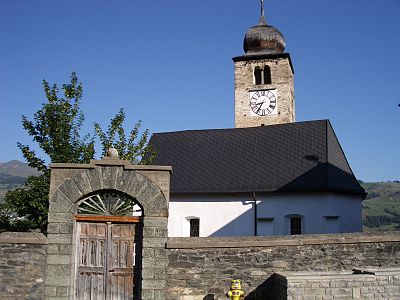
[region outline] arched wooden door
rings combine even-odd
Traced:
[[[114,193],[110,194],[103,193],[85,198],[78,207],[78,211],[87,213],[76,215],[76,257],[75,298],[81,300],[109,300],[134,299],[135,269],[139,260],[137,256],[138,239],[137,232],[141,227],[139,223],[141,211],[135,203]],[[121,215],[121,208],[128,213]],[[102,214],[94,214],[100,210]]]

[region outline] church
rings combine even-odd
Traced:
[[[234,94],[235,128],[227,129],[193,130],[153,134],[150,143],[157,154],[153,164],[172,166],[171,189],[169,207],[168,236],[173,237],[254,236],[355,232],[362,231],[362,201],[365,197],[365,191],[356,180],[329,120],[295,122],[294,70],[290,54],[284,52],[286,45],[283,35],[275,28],[267,24],[264,15],[263,1],[261,1],[261,16],[258,24],[247,31],[243,44],[244,54],[233,58],[234,68]]]

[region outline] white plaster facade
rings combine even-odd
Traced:
[[[255,219],[257,219],[257,235],[285,235],[290,234],[290,216],[301,216],[302,234],[336,233],[347,232],[362,232],[362,217],[361,213],[362,203],[362,196],[328,193],[314,194],[256,194],[257,206],[257,216],[255,212],[255,201],[252,194],[230,195],[191,195],[183,196],[171,195],[169,206],[169,216],[168,225],[169,237],[190,237],[190,218],[196,218],[200,219],[200,237],[219,236],[255,236]]]

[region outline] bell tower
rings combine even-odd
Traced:
[[[293,67],[289,53],[284,53],[286,43],[282,34],[275,28],[267,24],[264,15],[264,0],[261,0],[261,14],[259,22],[256,26],[251,27],[247,32],[244,39],[243,46],[245,54],[234,58],[235,98],[235,128],[252,127],[295,122],[294,93],[294,72]]]

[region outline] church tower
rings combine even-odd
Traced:
[[[261,16],[258,24],[250,28],[245,35],[243,46],[245,54],[234,58],[233,57],[235,73],[235,128],[251,127],[287,123],[295,122],[294,93],[294,72],[289,53],[284,53],[286,43],[283,36],[277,29],[272,26],[267,25],[264,15],[264,5],[263,0],[261,0]]]

